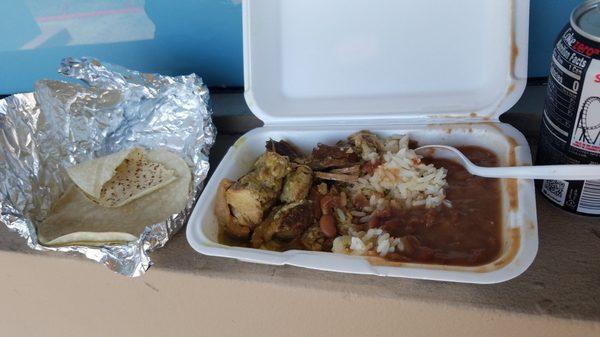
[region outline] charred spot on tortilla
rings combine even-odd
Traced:
[[[170,183],[177,179],[174,170],[169,170],[162,164],[150,162],[141,150],[137,149],[131,152],[131,156],[123,161],[123,163],[116,168],[114,176],[107,182],[102,187],[98,201],[100,204],[109,207],[118,207]],[[124,180],[127,183],[123,184]]]
[[[175,171],[168,168],[163,164],[150,161],[145,150],[141,148],[136,147],[131,149],[84,163],[67,169],[70,179],[95,201],[99,204],[106,207],[119,207],[171,183],[177,179]],[[89,180],[95,173],[97,178]]]
[[[49,216],[37,226],[38,238],[41,244],[52,246],[78,244],[96,246],[133,241],[138,238],[147,226],[165,221],[169,217],[182,211],[187,203],[191,191],[192,179],[190,168],[183,159],[176,154],[165,150],[153,150],[147,151],[138,147],[95,159],[67,169],[68,174],[74,184],[52,205]]]

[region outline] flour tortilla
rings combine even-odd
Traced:
[[[49,246],[74,245],[103,246],[101,245],[130,242],[137,239],[147,226],[165,221],[169,217],[182,211],[186,205],[189,198],[191,187],[191,172],[184,160],[177,155],[163,150],[144,152],[145,157],[149,162],[161,164],[165,169],[173,172],[174,180],[167,184],[159,187],[152,187],[152,191],[146,193],[118,207],[106,207],[100,204],[78,184],[73,184],[52,207],[50,214],[37,228],[38,239],[40,243]],[[89,167],[89,172],[95,172],[96,176],[87,176],[97,185],[110,180],[106,171],[114,171],[115,167],[114,161],[123,161],[129,154],[124,156],[120,152],[107,160],[95,160],[97,167]],[[85,187],[93,193],[97,192],[97,188],[86,181]],[[74,180],[83,177],[80,170],[75,170]]]
[[[67,172],[72,181],[93,200],[105,207],[120,207],[130,202],[173,182],[176,178],[174,170],[170,170],[160,163],[150,161],[144,149],[137,147],[93,160],[68,168]]]

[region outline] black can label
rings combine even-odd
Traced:
[[[569,24],[560,35],[553,53],[546,100],[537,159],[537,164],[598,164],[600,160],[600,45],[578,34]],[[578,213],[590,215],[600,215],[600,181],[542,181],[542,192],[546,197],[563,208]]]

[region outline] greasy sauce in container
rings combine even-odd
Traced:
[[[519,188],[517,179],[505,179],[505,184],[509,200],[509,204],[510,210],[514,211],[518,209],[519,204],[519,200],[518,189]],[[517,141],[512,137],[505,135],[503,136],[509,144],[508,162],[506,166],[517,166],[517,159],[516,148],[519,146]],[[487,123],[485,124],[497,130],[501,133],[503,133],[502,129],[493,123]]]
[[[448,169],[446,193],[447,199],[452,203],[452,207],[442,206],[432,209],[417,208],[393,212],[382,227],[393,236],[402,237],[410,237],[413,243],[409,249],[401,254],[391,253],[384,259],[372,256],[368,257],[371,264],[386,265],[400,265],[404,262],[459,266],[481,266],[497,260],[502,248],[502,209],[500,180],[473,176],[457,163],[446,159],[427,159],[423,161]],[[486,166],[498,166],[499,161],[496,155],[488,150],[473,146],[458,147],[463,153],[477,165]],[[220,230],[218,239],[219,243],[231,246],[244,247],[251,247],[250,242],[232,239]],[[296,240],[287,244],[283,243],[276,249],[282,251],[303,248]]]
[[[218,242],[221,244],[229,246],[237,247],[252,248],[252,247],[251,243],[247,240],[242,240],[235,238],[232,237],[223,231],[221,227],[219,225],[218,238]]]
[[[513,261],[519,251],[520,247],[521,232],[519,228],[511,228],[509,234],[511,243],[507,252],[502,258],[494,262],[494,266],[498,269],[503,267],[507,265]]]

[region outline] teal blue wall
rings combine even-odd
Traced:
[[[530,77],[545,77],[548,75],[551,53],[554,47],[555,41],[562,28],[568,23],[572,10],[583,0],[531,0],[530,37],[529,66],[529,73]]]
[[[195,72],[202,75],[210,86],[243,86],[241,7],[238,0],[1,0],[0,7],[1,18],[0,23],[0,94],[29,91],[35,80],[43,77],[57,78],[56,69],[60,59],[66,56],[91,56],[139,70],[169,74],[179,74]],[[557,33],[567,21],[571,10],[580,0],[532,0],[530,67],[530,77],[547,76],[550,52]]]

